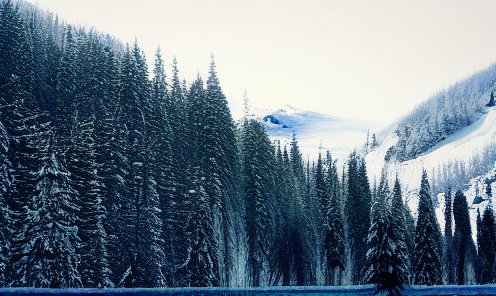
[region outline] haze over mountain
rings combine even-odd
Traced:
[[[346,119],[335,116],[314,112],[302,110],[289,105],[285,105],[274,109],[265,109],[251,108],[251,110],[249,118],[254,118],[263,123],[270,138],[273,143],[288,147],[288,149],[294,135],[302,152],[303,158],[312,162],[317,160],[319,151],[325,156],[326,151],[330,151],[333,159],[338,159],[341,166],[351,152],[358,147],[360,150],[367,141],[367,134],[369,133],[370,142],[374,133],[378,132],[385,127],[384,123]]]

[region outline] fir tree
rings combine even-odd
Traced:
[[[327,220],[326,223],[324,246],[326,263],[329,274],[327,280],[329,284],[340,285],[340,274],[345,268],[345,242],[344,225],[341,208],[341,188],[337,168],[336,161],[331,159],[331,155],[328,151],[327,158],[327,174],[325,177],[326,189],[329,199],[325,211]]]
[[[347,205],[346,210],[348,229],[348,237],[351,238],[350,246],[352,251],[351,263],[352,273],[352,280],[353,284],[362,284],[364,281],[365,256],[367,251],[365,246],[370,225],[370,211],[372,198],[366,172],[365,161],[361,161],[354,151],[349,157],[348,166],[348,172]]]
[[[243,167],[243,176],[246,204],[246,219],[248,250],[248,258],[249,282],[251,286],[267,285],[264,281],[264,275],[267,271],[270,248],[272,241],[270,234],[272,231],[270,222],[271,220],[269,203],[271,195],[273,177],[270,169],[273,165],[273,154],[271,145],[263,126],[256,121],[250,120],[244,128],[243,135],[242,159]]]
[[[8,231],[8,208],[6,204],[5,198],[8,188],[9,190],[11,164],[7,157],[7,153],[9,148],[9,137],[3,125],[0,120],[0,287],[5,286],[7,279],[6,275],[8,262],[9,238]]]
[[[398,177],[396,175],[395,183],[393,188],[391,206],[391,224],[393,228],[394,238],[391,238],[393,243],[397,245],[397,251],[396,255],[401,263],[399,270],[401,274],[397,275],[402,278],[403,283],[406,283],[409,276],[409,268],[411,264],[411,254],[408,245],[414,243],[408,230],[408,219],[409,211],[403,202],[401,187]]]
[[[400,229],[399,225],[394,225],[392,214],[388,208],[389,190],[385,172],[383,171],[377,193],[371,213],[372,219],[367,241],[368,248],[367,255],[367,270],[365,274],[368,283],[376,284],[375,295],[387,290],[389,295],[400,295],[406,281],[405,255],[401,249],[405,249],[404,245],[398,232]]]
[[[425,169],[422,175],[421,185],[419,193],[418,219],[415,231],[415,249],[413,255],[413,266],[414,276],[413,283],[419,285],[437,285],[442,284],[442,263],[441,235],[439,226],[436,219],[430,195],[430,187]]]
[[[481,272],[480,284],[494,283],[496,274],[495,273],[496,244],[496,229],[494,213],[491,205],[488,205],[484,211],[483,216],[481,221],[480,217],[480,213],[478,213],[477,233],[478,241],[477,239],[478,246],[478,250],[480,261],[482,271]]]
[[[466,198],[460,190],[455,193],[453,204],[453,215],[455,222],[455,237],[454,237],[457,284],[462,285],[467,284],[468,278],[468,267],[473,264],[475,248],[472,240],[472,236],[468,206]]]
[[[201,144],[202,150],[202,164],[206,178],[205,189],[210,198],[215,224],[216,241],[218,254],[217,259],[217,265],[220,281],[220,285],[225,286],[229,278],[230,269],[232,265],[230,250],[230,243],[233,231],[230,227],[233,214],[233,204],[237,200],[236,193],[238,189],[236,179],[238,176],[238,159],[234,123],[227,102],[226,98],[220,86],[219,79],[217,75],[215,63],[212,54],[210,66],[209,77],[207,81],[206,98],[204,110],[205,123],[203,140]]]
[[[452,203],[451,188],[449,188],[445,196],[445,232],[444,230],[445,238],[445,269],[447,277],[447,284],[454,284],[455,282],[454,256],[453,243],[452,230],[453,232],[452,221]]]
[[[76,253],[76,248],[80,241],[77,235],[76,218],[77,208],[72,201],[75,193],[69,184],[69,174],[60,164],[53,153],[46,157],[43,165],[37,173],[37,189],[30,206],[24,226],[25,239],[23,249],[23,255],[15,264],[18,268],[18,284],[22,286],[61,288],[80,287],[81,281],[77,267],[79,259]]]

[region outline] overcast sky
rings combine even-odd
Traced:
[[[444,1],[430,0],[389,1],[377,0],[350,1],[346,0],[294,1],[251,0],[247,1],[221,0],[28,0],[56,13],[71,23],[83,24],[114,35],[124,42],[133,43],[136,37],[148,60],[152,63],[157,46],[161,47],[169,71],[174,53],[177,59],[181,77],[191,83],[198,73],[206,80],[210,61],[210,53],[214,54],[219,78],[235,117],[239,115],[238,108],[246,87],[251,104],[258,107],[273,107],[283,104],[289,104],[299,108],[333,115],[345,118],[384,121],[392,121],[403,115],[434,93],[496,61],[496,0],[448,0]]]

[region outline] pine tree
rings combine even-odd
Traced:
[[[187,200],[189,201],[187,218],[186,239],[187,252],[186,269],[184,282],[187,286],[196,287],[209,287],[218,286],[219,282],[218,275],[214,269],[215,263],[215,245],[213,241],[213,224],[211,211],[208,197],[202,184],[205,178],[201,175],[200,169],[196,167],[197,172],[191,174],[192,182],[192,189],[188,190],[188,196]]]
[[[313,244],[312,229],[310,224],[309,205],[309,197],[306,191],[306,177],[304,169],[304,164],[296,136],[293,131],[293,138],[291,143],[290,160],[294,181],[293,181],[295,193],[295,202],[294,225],[289,234],[293,238],[292,247],[293,265],[296,278],[296,285],[300,286],[311,285],[313,279],[310,270],[313,270],[313,265],[315,253],[312,250]]]
[[[184,285],[193,286],[219,286],[219,277],[215,269],[216,247],[214,241],[213,217],[208,196],[205,190],[205,175],[202,170],[201,152],[201,145],[203,137],[204,118],[203,117],[203,108],[205,100],[205,92],[202,79],[198,76],[197,80],[193,82],[187,96],[186,107],[188,122],[186,129],[188,136],[185,140],[186,152],[185,158],[188,159],[188,166],[187,171],[188,179],[186,183],[188,191],[185,201],[184,213],[186,218],[185,235],[186,235],[184,248],[188,250],[185,269]]]
[[[293,240],[291,236],[292,229],[297,227],[295,218],[296,204],[294,178],[292,172],[289,156],[286,146],[283,153],[279,145],[276,160],[276,169],[275,173],[276,183],[276,206],[278,218],[275,229],[275,241],[271,259],[273,263],[271,264],[272,272],[272,283],[276,284],[280,281],[283,286],[290,286],[293,276],[293,261],[292,244]]]
[[[444,230],[445,236],[445,269],[447,276],[447,284],[454,284],[455,282],[454,256],[453,243],[452,230],[453,232],[452,225],[452,205],[451,188],[449,188],[445,196],[445,232]]]
[[[36,192],[30,205],[24,227],[25,238],[22,257],[14,263],[18,268],[18,284],[22,286],[61,288],[80,287],[81,281],[77,266],[79,259],[76,253],[76,248],[80,241],[77,235],[76,219],[77,207],[72,201],[75,193],[70,186],[69,174],[60,164],[53,153],[47,155],[42,166],[36,176],[38,182]]]
[[[394,236],[392,239],[393,243],[397,245],[397,251],[396,255],[401,262],[400,275],[404,283],[406,283],[409,276],[409,268],[411,264],[411,254],[408,245],[413,243],[413,238],[410,242],[411,236],[408,232],[408,225],[407,227],[409,210],[407,209],[403,202],[401,187],[398,177],[396,175],[395,183],[393,188],[391,206],[391,224],[393,228]]]
[[[345,268],[345,242],[344,225],[341,208],[341,188],[337,168],[336,161],[331,159],[331,155],[328,151],[327,158],[327,174],[325,177],[326,189],[329,199],[325,211],[327,220],[325,224],[326,228],[324,244],[326,264],[329,274],[328,279],[327,277],[328,284],[340,285],[340,274]]]
[[[69,168],[71,184],[77,195],[75,202],[79,209],[76,224],[78,228],[78,235],[81,240],[80,246],[77,250],[78,254],[81,259],[81,263],[79,267],[83,287],[107,287],[112,286],[109,277],[110,272],[106,244],[107,237],[103,223],[105,219],[105,209],[102,204],[101,187],[100,181],[97,174],[97,169],[95,159],[95,143],[93,138],[94,128],[94,119],[86,122],[80,122],[76,112],[71,133],[71,145],[67,153],[68,157],[67,164]]]
[[[159,198],[160,217],[162,228],[162,233],[161,238],[164,257],[160,260],[162,267],[161,273],[165,276],[170,272],[169,268],[172,261],[169,254],[165,255],[165,251],[167,247],[166,243],[172,231],[168,222],[174,211],[172,204],[173,200],[173,187],[174,181],[173,170],[174,168],[172,146],[171,142],[173,136],[169,122],[170,118],[167,108],[168,97],[167,86],[165,71],[160,49],[158,48],[156,53],[153,73],[154,75],[152,82],[152,92],[148,106],[150,115],[148,121],[150,138],[153,145],[153,160],[150,164],[151,173],[157,184],[157,191]]]
[[[203,142],[201,143],[202,151],[202,164],[206,178],[205,189],[210,198],[214,219],[215,232],[217,236],[215,239],[218,251],[217,260],[217,266],[221,286],[226,286],[230,276],[230,269],[233,264],[229,250],[233,231],[230,226],[232,220],[234,204],[236,200],[238,170],[238,159],[235,132],[235,126],[217,75],[213,54],[210,66],[209,77],[207,81],[206,98],[204,110],[205,121]]]
[[[478,249],[481,267],[481,275],[480,284],[494,283],[496,275],[495,269],[496,249],[496,229],[494,213],[491,205],[488,205],[484,211],[482,221],[480,218],[480,213],[478,214],[477,233],[478,240],[477,241],[478,245]]]
[[[7,281],[6,275],[8,262],[9,238],[8,231],[8,208],[5,199],[8,188],[9,189],[11,164],[7,157],[7,153],[9,148],[9,137],[0,119],[0,287],[4,287]]]
[[[364,274],[365,256],[367,251],[365,245],[370,225],[370,211],[372,198],[366,172],[365,162],[360,159],[354,151],[349,157],[348,166],[348,180],[346,213],[348,228],[348,237],[351,238],[350,246],[352,251],[352,255],[350,265],[352,269],[352,284],[362,284],[364,281]]]
[[[371,224],[368,235],[367,243],[368,247],[367,256],[367,270],[365,274],[368,283],[376,284],[375,295],[387,290],[389,295],[401,295],[401,292],[407,279],[405,275],[406,274],[405,257],[402,250],[404,247],[398,232],[400,229],[399,225],[394,225],[392,214],[388,207],[389,191],[385,171],[383,171],[377,193],[371,213]]]
[[[455,237],[454,237],[457,284],[462,285],[467,284],[469,275],[468,272],[469,265],[473,266],[475,257],[475,247],[472,240],[472,236],[468,206],[466,198],[460,190],[455,193],[453,204],[453,215],[455,222]]]
[[[430,195],[430,187],[425,169],[422,175],[421,185],[419,195],[418,217],[415,232],[415,249],[413,255],[413,266],[414,276],[413,283],[419,285],[437,285],[442,284],[442,249],[440,229],[436,219]]]
[[[269,254],[273,239],[270,235],[272,232],[271,225],[270,200],[273,181],[273,176],[270,170],[274,162],[272,149],[270,142],[263,126],[254,120],[250,120],[244,128],[243,133],[242,161],[243,165],[243,180],[246,203],[246,219],[248,250],[248,258],[249,282],[251,286],[258,286],[267,284],[264,280],[270,254]]]

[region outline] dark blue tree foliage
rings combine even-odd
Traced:
[[[331,155],[321,156],[315,166],[303,160],[295,135],[289,147],[273,147],[261,123],[246,120],[236,129],[212,59],[209,74],[205,84],[200,76],[190,85],[180,78],[177,62],[173,62],[169,82],[160,50],[156,53],[152,78],[148,77],[147,63],[138,43],[125,46],[111,36],[59,22],[56,17],[22,1],[0,0],[0,286],[19,287],[188,287],[283,285],[339,285],[348,279],[352,284],[377,283],[382,290],[397,293],[412,271],[413,283],[432,285],[442,283],[441,237],[433,211],[425,171],[420,191],[419,214],[414,240],[413,219],[403,203],[399,183],[395,183],[391,201],[383,181],[377,190],[374,209],[371,214],[372,197],[364,160],[355,153],[351,154],[341,176]],[[438,97],[439,116],[422,107],[420,114],[429,114],[428,129],[415,124],[417,116],[409,118],[398,129],[400,139],[395,156],[405,160],[428,149],[435,142],[475,120],[478,109],[459,100],[459,93],[480,97],[479,102],[490,100],[487,77],[492,67],[465,83],[477,86],[470,94],[461,87],[445,92]],[[471,245],[465,205],[460,195],[453,207],[456,229],[451,245],[456,253],[458,283],[467,282],[467,264],[474,264],[475,248]],[[494,282],[494,219],[489,207],[478,224],[479,261],[482,267],[481,282]],[[453,181],[463,185],[465,179],[485,169],[494,157],[494,147],[489,145],[484,156],[469,167],[461,163],[447,165],[445,170],[460,171]],[[436,180],[436,188],[447,185],[446,180]]]
[[[243,149],[241,153],[243,165],[243,184],[245,193],[246,205],[246,219],[248,250],[249,286],[258,286],[269,284],[264,281],[264,274],[268,272],[267,268],[270,256],[273,229],[271,223],[270,200],[272,196],[273,182],[274,175],[270,168],[274,166],[274,156],[272,147],[262,124],[253,120],[246,122],[243,128]]]
[[[348,175],[346,209],[346,218],[348,226],[348,236],[350,239],[352,253],[351,258],[351,265],[353,278],[352,280],[353,284],[363,284],[365,281],[364,275],[365,257],[367,250],[365,246],[370,225],[370,213],[372,197],[366,171],[365,162],[354,152],[349,156],[348,167]]]
[[[455,260],[455,266],[457,279],[456,282],[459,285],[463,285],[468,283],[468,268],[474,268],[475,266],[476,253],[475,246],[472,239],[472,234],[468,206],[465,195],[460,191],[456,191],[453,202],[453,215],[455,223],[455,234],[453,240]]]
[[[453,241],[453,221],[452,202],[452,198],[451,189],[448,189],[448,191],[445,195],[445,228],[444,232],[445,242],[445,257],[444,255],[445,264],[446,280],[448,284],[455,284],[455,269]]]
[[[415,249],[413,255],[413,283],[419,285],[438,285],[442,284],[442,246],[440,228],[435,216],[434,210],[430,194],[430,187],[426,171],[424,169],[422,176],[419,194],[418,217],[415,232]]]
[[[326,222],[324,223],[325,231],[324,247],[326,264],[326,273],[328,273],[326,279],[330,285],[341,285],[341,274],[344,270],[346,261],[345,254],[345,239],[344,218],[342,214],[342,198],[341,185],[339,181],[338,170],[336,163],[336,161],[331,158],[331,155],[328,151],[326,161],[326,167],[327,171],[325,177],[326,190],[328,199],[325,209]]]
[[[368,235],[367,244],[369,248],[366,255],[367,261],[367,270],[365,274],[368,283],[376,285],[375,295],[387,291],[389,295],[401,295],[401,290],[405,290],[404,286],[407,280],[406,271],[406,257],[404,253],[406,248],[400,236],[401,228],[398,217],[393,218],[393,208],[389,208],[389,202],[390,194],[387,180],[385,170],[383,170],[380,182],[371,212],[371,224]],[[394,209],[395,214],[401,213],[398,209]]]
[[[482,220],[478,211],[477,228],[477,239],[479,263],[481,269],[479,283],[484,284],[494,283],[496,279],[495,263],[496,255],[496,229],[494,212],[491,204],[484,209]]]

